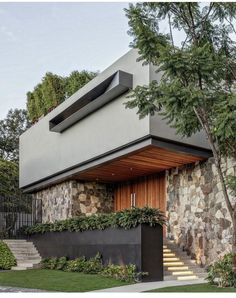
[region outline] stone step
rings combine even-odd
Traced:
[[[37,249],[33,246],[22,247],[18,246],[19,247],[13,247],[9,245],[8,247],[17,252],[22,251],[26,252],[37,251]]]
[[[170,253],[173,252],[169,249],[163,249],[163,253]]]
[[[23,270],[27,270],[27,267],[17,266],[15,266],[11,268],[11,270],[18,271]]]
[[[20,243],[26,243],[28,242],[24,239],[18,239],[16,240],[12,239],[6,240],[8,239],[2,241],[6,242],[4,243],[8,243],[12,244],[13,242],[13,244]]]
[[[193,275],[195,274],[195,272],[187,270],[185,271],[176,271],[172,272],[172,275],[177,276]]]
[[[178,267],[171,266],[173,267],[168,267],[166,268],[167,270],[172,272],[173,271],[185,270],[189,270],[189,266],[176,266]]]
[[[179,276],[178,275],[177,280],[185,281],[183,280],[194,280],[199,279],[198,276],[194,275],[189,275],[191,276]]]
[[[27,262],[17,262],[17,266],[28,268],[32,268],[34,264],[38,264],[37,263]]]
[[[8,243],[6,244],[12,247],[18,248],[19,247],[30,247],[34,244],[27,242],[23,243]]]
[[[175,266],[182,266],[185,264],[181,261],[176,262],[178,261],[174,262],[164,262],[163,265],[166,266],[170,266],[168,267]]]
[[[167,257],[165,258],[170,257],[176,257],[176,254],[171,252],[166,253],[165,251],[163,254],[163,257]]]
[[[172,262],[179,261],[181,260],[177,257],[164,257],[163,260],[165,262]]]
[[[27,259],[21,259],[17,260],[17,264],[19,265],[20,264],[37,264],[41,262],[41,258],[36,258],[38,259],[29,259],[31,260]]]
[[[197,275],[196,273],[192,271],[187,270],[185,271],[164,271],[164,276],[169,276],[169,275],[177,277],[178,276],[182,276],[193,275]]]
[[[21,251],[23,252],[14,252],[14,256],[17,257],[34,257],[38,256],[39,258],[39,253],[35,252],[25,252]]]
[[[171,275],[167,275],[169,276],[164,276],[164,281],[173,281],[171,280],[175,281],[177,280],[182,281],[180,280],[184,281],[187,280],[185,281],[192,280],[197,280],[199,279],[198,276],[194,275],[190,276],[179,276],[179,277]]]
[[[36,255],[28,256],[23,255],[21,256],[16,256],[14,257],[18,260],[31,260],[40,259],[41,261],[41,259],[40,255]]]
[[[39,254],[37,250],[32,242],[28,242],[25,240],[9,240],[11,241],[6,241],[6,243],[12,252],[15,257],[18,265],[13,267],[12,270],[22,270],[31,269],[35,267],[40,266],[40,263],[42,259]]]

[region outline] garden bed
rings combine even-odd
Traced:
[[[117,228],[109,228],[102,230],[97,230],[78,232],[60,231],[62,232],[48,232],[41,234],[31,234],[28,239],[34,243],[40,254],[43,258],[54,257],[61,257],[65,256],[71,259],[73,259],[84,256],[88,258],[94,257],[99,252],[102,256],[103,262],[105,265],[109,263],[120,265],[127,264],[132,264],[136,265],[138,271],[144,272],[148,272],[148,276],[143,277],[143,281],[159,281],[163,280],[163,254],[162,249],[163,245],[162,226],[158,225],[151,227],[146,224],[141,224],[136,227],[128,230]]]

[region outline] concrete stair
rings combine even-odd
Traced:
[[[173,241],[167,240],[163,246],[163,253],[164,275],[164,280],[179,280],[181,281],[196,280],[200,278],[205,278],[207,275],[206,271],[202,268],[197,265],[195,260],[193,260],[188,256],[187,256],[186,252],[182,251],[178,247]]]
[[[40,263],[42,259],[33,243],[25,240],[4,240],[4,241],[8,246],[11,251],[15,257],[18,265],[11,268],[13,270],[23,270],[35,268],[39,267]]]

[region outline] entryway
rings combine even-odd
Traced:
[[[147,206],[153,208],[158,208],[165,213],[166,211],[166,192],[165,171],[157,174],[148,176],[140,177],[134,180],[131,180],[119,183],[116,185],[114,194],[115,206],[115,211],[117,211],[133,207],[143,207]]]

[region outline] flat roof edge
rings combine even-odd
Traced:
[[[50,176],[44,178],[38,181],[22,187],[21,188],[24,192],[28,193],[32,192],[39,191],[44,188],[49,187],[55,184],[60,183],[66,180],[73,179],[73,175],[77,174],[88,169],[121,157],[134,151],[141,150],[148,146],[152,145],[157,147],[169,149],[175,151],[189,155],[199,156],[205,159],[212,157],[212,153],[210,149],[201,148],[191,145],[180,143],[150,135],[146,135],[145,137],[139,139],[119,147],[103,154],[95,157],[84,162],[56,173]]]

